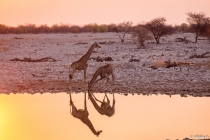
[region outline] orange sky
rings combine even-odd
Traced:
[[[115,23],[117,24],[124,21],[131,21],[135,24],[144,21],[148,21],[155,18],[163,16],[167,19],[167,23],[172,24],[179,24],[185,22],[187,17],[186,13],[191,11],[194,12],[204,12],[208,16],[210,16],[210,0],[146,0],[84,0],[22,0],[0,0],[0,24],[5,24],[11,26],[16,26],[21,24],[32,23],[37,25],[44,24],[52,25],[53,24],[58,24],[61,22],[65,24],[71,24],[82,25],[90,23],[106,24]]]

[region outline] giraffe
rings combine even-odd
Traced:
[[[111,64],[107,64],[107,65],[99,67],[94,74],[91,80],[88,84],[88,91],[91,90],[92,87],[99,81],[105,78],[106,78],[106,82],[105,84],[106,86],[109,80],[109,75],[112,75],[112,80],[114,85],[114,80],[115,78],[113,70],[113,66]],[[97,80],[98,76],[100,76],[100,79]]]
[[[78,70],[84,70],[84,81],[86,81],[86,71],[88,66],[87,62],[91,55],[95,47],[96,48],[102,48],[95,42],[89,49],[86,54],[83,55],[79,60],[74,62],[70,65],[69,72],[69,76],[70,82],[73,78],[73,76],[77,69]]]
[[[113,95],[113,103],[111,108],[110,103],[110,102],[106,94],[106,92],[103,100],[103,101],[98,100],[92,93],[91,94],[89,90],[88,93],[88,95],[90,100],[92,103],[94,107],[101,115],[105,115],[109,117],[113,116],[115,112],[115,103],[114,92]],[[101,106],[98,105],[96,101],[99,101],[101,104]],[[105,101],[105,96],[107,100],[107,102],[105,102]]]
[[[75,105],[74,105],[72,101],[71,92],[69,93],[70,99],[70,107],[71,105],[70,109],[70,113],[71,113],[73,117],[80,119],[83,123],[87,125],[92,132],[92,133],[98,137],[102,131],[103,130],[97,131],[96,131],[92,123],[89,119],[88,117],[89,113],[87,109],[86,96],[86,91],[85,93],[84,108],[85,109],[77,109]]]

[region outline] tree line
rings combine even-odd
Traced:
[[[25,34],[32,33],[36,34],[41,33],[74,33],[91,32],[95,32],[93,33],[99,32],[103,33],[104,32],[116,32],[123,31],[124,28],[126,28],[126,27],[122,27],[123,25],[123,23],[118,24],[107,24],[109,25],[103,24],[99,25],[95,23],[88,24],[83,26],[74,25],[59,23],[61,24],[55,24],[51,26],[49,26],[46,24],[40,25],[38,26],[34,24],[29,24],[19,25],[16,27],[12,27],[1,24],[0,25],[0,34],[8,34],[12,33],[19,34]]]
[[[165,35],[167,35],[178,32],[190,32],[195,33],[195,42],[197,42],[198,38],[203,35],[209,36],[210,38],[210,18],[205,15],[206,14],[201,12],[199,13],[188,12],[187,15],[188,16],[186,20],[187,20],[188,24],[187,23],[183,23],[179,25],[172,25],[166,24],[166,18],[162,17],[156,18],[151,20],[151,21],[141,24],[133,25],[133,23],[129,21],[124,22],[117,24],[103,24],[99,25],[95,23],[82,26],[59,23],[61,24],[55,24],[51,26],[49,26],[46,24],[41,25],[37,26],[38,25],[32,24],[19,25],[16,27],[11,27],[6,25],[0,24],[0,34],[9,34],[13,33],[18,34],[26,34],[30,33],[34,34],[45,33],[73,33],[92,32],[96,33],[98,32],[102,33],[107,32],[115,32],[119,33],[119,37],[121,40],[121,42],[124,42],[124,38],[126,33],[132,33],[132,37],[137,38],[140,45],[140,46],[144,46],[144,41],[154,38],[157,44],[161,43],[160,42],[160,38]]]
[[[82,26],[59,23],[61,24],[55,24],[51,26],[46,25],[48,24],[43,24],[38,26],[34,24],[29,23],[29,24],[18,25],[17,27],[8,26],[3,24],[0,24],[0,34],[12,34],[10,33],[19,34],[28,34],[33,33],[31,34],[48,33],[75,33],[92,32],[96,33],[96,32],[100,33],[107,32],[127,32],[129,27],[129,31],[131,31],[138,25],[134,26],[131,24],[131,26],[128,24],[127,23],[133,23],[129,21],[127,21],[117,24],[111,23],[113,24],[103,24],[99,25],[95,23],[89,24]],[[191,32],[191,29],[190,29],[188,24],[186,23],[181,23],[183,24],[173,26],[171,25],[173,28],[173,30],[180,32]]]

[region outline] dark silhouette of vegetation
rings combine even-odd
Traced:
[[[0,34],[6,34],[10,33],[21,34],[27,34],[32,33],[36,34],[41,33],[73,33],[90,32],[94,32],[94,33],[98,32],[102,33],[107,32],[118,32],[127,33],[129,29],[128,28],[126,24],[125,25],[123,24],[115,25],[117,24],[108,24],[110,25],[103,24],[99,25],[95,23],[82,26],[73,25],[60,23],[61,24],[55,24],[51,26],[46,25],[48,24],[43,24],[39,26],[37,26],[34,24],[29,24],[19,25],[16,27],[12,27],[1,24],[0,25]]]
[[[145,26],[153,35],[157,44],[160,44],[160,39],[162,36],[172,34],[174,31],[173,27],[171,25],[167,25],[165,24],[166,20],[166,19],[162,17],[160,18],[156,18],[152,20],[151,21],[146,23]]]
[[[197,43],[198,38],[207,31],[207,29],[210,23],[210,18],[208,17],[206,17],[205,13],[199,12],[201,13],[195,13],[189,12],[187,13],[188,17],[187,20],[190,25],[190,26],[195,33],[196,34],[195,37],[195,43]]]
[[[3,34],[8,33],[8,27],[6,25],[0,24],[0,33]]]

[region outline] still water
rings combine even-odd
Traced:
[[[134,95],[135,96],[130,95],[126,96],[118,94],[114,94],[115,100],[115,112],[110,117],[106,115],[101,115],[94,107],[87,94],[86,102],[87,108],[89,115],[88,114],[89,125],[91,122],[93,128],[97,131],[103,130],[98,137],[92,132],[89,126],[79,119],[74,117],[70,112],[72,109],[70,105],[70,96],[66,93],[60,93],[54,94],[46,93],[44,94],[9,94],[11,95],[0,94],[0,140],[82,140],[86,139],[109,140],[163,140],[168,139],[173,140],[178,139],[191,138],[196,135],[205,136],[210,136],[210,98],[189,97],[185,98],[175,95],[171,97],[164,95],[154,95],[150,96]],[[84,93],[78,94],[71,94],[72,99],[74,106],[78,109],[84,109],[85,99]],[[105,94],[94,94],[96,98],[102,101]],[[111,107],[113,102],[113,94],[107,94]]]

